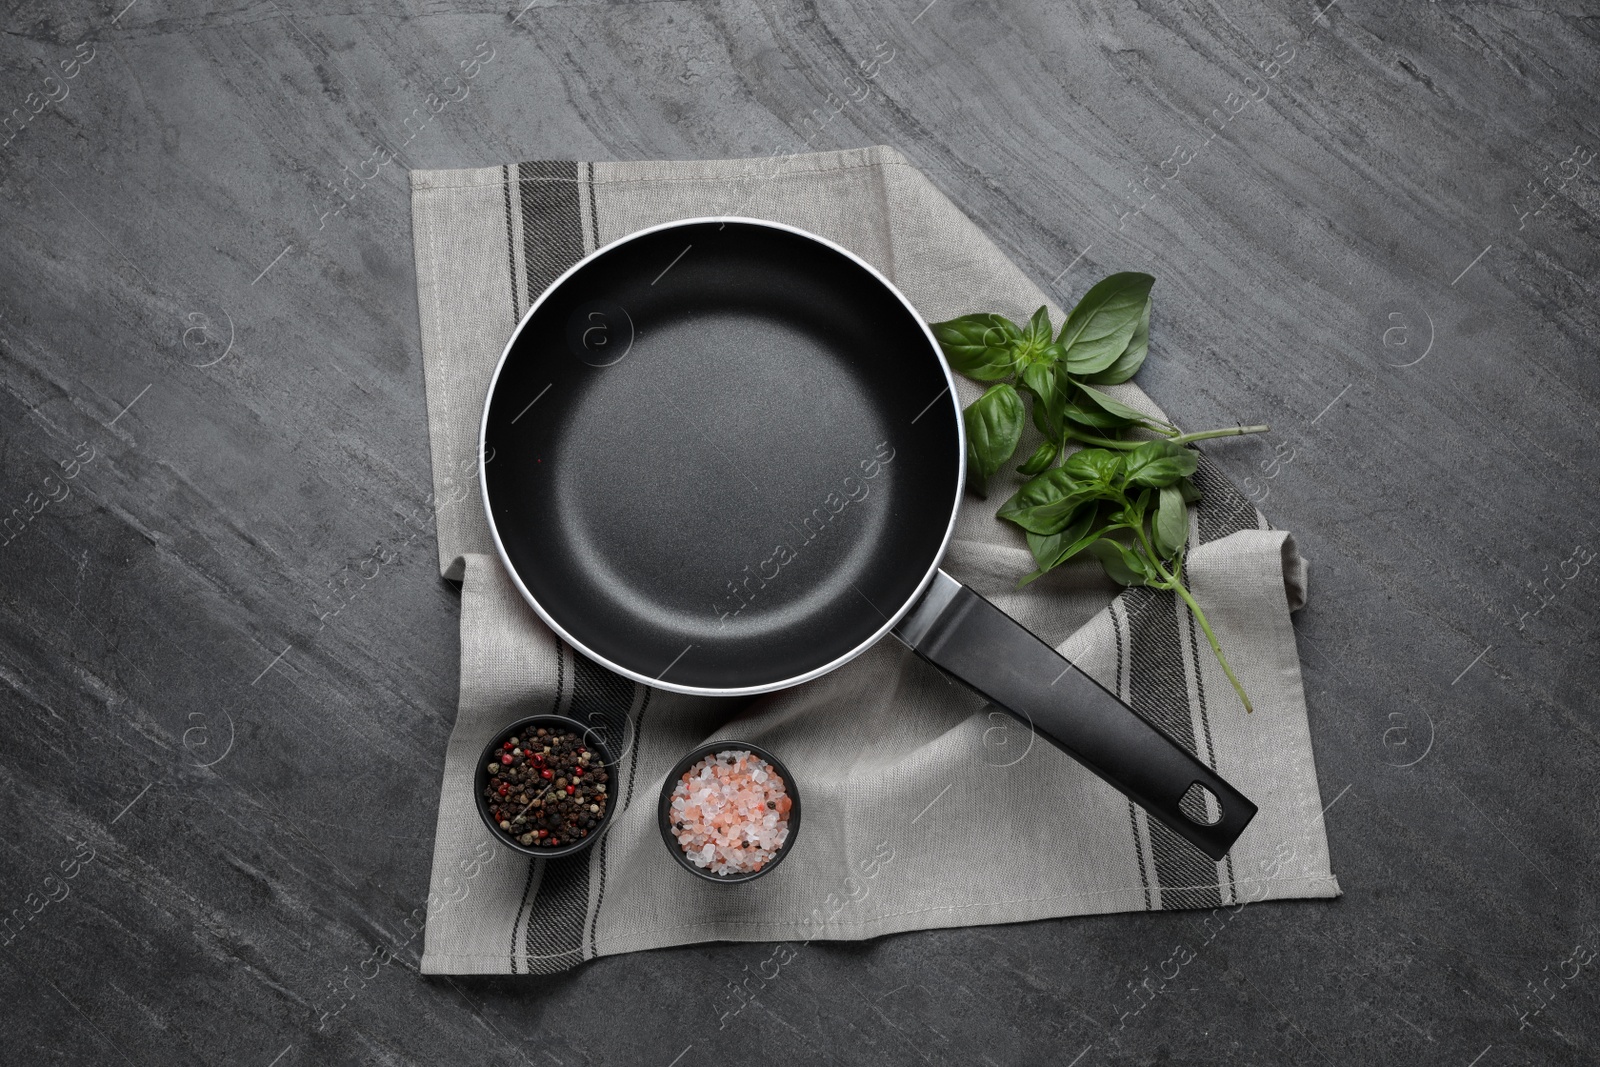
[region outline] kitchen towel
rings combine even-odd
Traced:
[[[441,574],[462,581],[460,707],[447,750],[436,833],[422,971],[441,974],[554,973],[598,956],[708,940],[795,942],[868,938],[901,931],[1130,910],[1215,908],[1269,898],[1335,897],[1290,611],[1304,604],[1306,568],[1289,533],[1274,530],[1207,458],[1194,476],[1205,497],[1191,513],[1190,582],[1257,710],[1247,715],[1181,601],[1146,588],[1118,591],[1091,562],[1066,566],[1018,592],[1014,582],[1034,566],[1021,534],[993,517],[1009,489],[966,500],[944,565],[1180,741],[1258,804],[1259,814],[1224,862],[1210,860],[1078,764],[887,637],[845,667],[807,684],[752,699],[694,698],[635,684],[574,653],[524,604],[496,556],[476,483],[478,431],[489,378],[519,319],[548,284],[585,254],[643,227],[685,217],[737,215],[776,220],[820,234],[852,250],[888,276],[930,322],[991,309],[1023,322],[1041,303],[1062,312],[907,160],[887,147],[747,160],[608,163],[530,162],[476,169],[412,172],[414,240]],[[518,716],[558,711],[606,729],[622,754],[615,772],[613,824],[598,846],[570,859],[532,860],[492,842],[473,805],[473,767],[491,736]],[[732,889],[695,879],[668,855],[656,825],[655,802],[666,772],[694,745],[731,736],[766,746],[789,765],[806,808],[794,855],[768,877]],[[1110,391],[1152,414],[1160,411],[1132,384]],[[982,387],[961,381],[963,404]]]

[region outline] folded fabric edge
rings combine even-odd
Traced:
[[[1062,917],[1049,906],[1060,899],[1076,898],[1075,894],[1029,900],[937,906],[902,912],[823,929],[811,937],[797,936],[794,922],[732,922],[721,920],[657,930],[650,934],[628,934],[626,948],[618,951],[611,948],[612,939],[601,936],[597,941],[598,957],[718,941],[728,943],[849,942],[917,931],[1006,924],[1145,910],[1143,888],[1106,891],[1103,906]],[[506,955],[430,953],[423,956],[419,973],[445,975],[510,973]],[[1279,880],[1280,884],[1300,886],[1292,895],[1270,896],[1251,903],[1339,898],[1343,892],[1334,876]],[[974,909],[995,909],[977,917],[966,913]],[[1231,912],[1247,905],[1224,906]],[[865,927],[874,927],[870,934],[859,933]],[[854,924],[856,931],[842,928]],[[944,912],[943,918],[929,919]]]
[[[811,940],[856,941],[897,933],[981,925],[995,925],[1051,919],[1070,919],[1078,916],[1146,911],[1142,886],[1092,893],[1101,899],[1091,908],[1064,916],[1050,907],[1061,900],[1081,900],[1088,895],[1076,892],[1041,898],[931,906],[823,927]],[[651,935],[630,935],[626,952],[707,941],[706,930],[715,931],[711,939],[737,942],[787,940],[806,940],[802,937],[773,937],[770,933],[796,933],[794,922],[772,922],[714,920],[658,930]],[[1290,893],[1264,897],[1252,903],[1336,898],[1343,894],[1336,878],[1330,875],[1271,880],[1274,885],[1302,887]],[[598,938],[599,955],[606,955],[609,938]],[[976,909],[994,909],[987,914],[976,916],[961,914]],[[928,921],[928,916],[946,914],[948,921]],[[848,929],[877,928],[866,936]],[[1230,909],[1246,907],[1252,901],[1222,906]],[[1204,909],[1155,909],[1169,912]]]
[[[508,955],[504,953],[494,955],[482,954],[463,954],[429,953],[424,955],[419,966],[419,973],[432,976],[501,975],[513,975]],[[573,966],[586,961],[579,960],[574,962]]]
[[[1309,562],[1300,555],[1294,535],[1288,531],[1274,528],[1238,530],[1217,539],[1194,545],[1188,552],[1190,560],[1242,550],[1275,553],[1281,562],[1282,576],[1287,607],[1290,612],[1297,611],[1307,603],[1309,594],[1308,581]]]
[[[627,176],[596,174],[594,181],[599,184],[656,181],[723,181],[762,176],[759,167],[764,164],[781,166],[784,174],[818,173],[885,165],[900,165],[918,169],[896,149],[886,145],[869,145],[849,149],[716,159],[584,160],[574,162],[609,168],[626,168]],[[505,163],[485,167],[412,170],[408,172],[412,190],[449,189],[502,184]],[[516,167],[551,161],[547,159],[521,160]],[[544,178],[547,182],[564,179]]]
[[[1308,597],[1308,580],[1309,562],[1300,554],[1294,535],[1286,532],[1282,547],[1286,591],[1288,598],[1289,609],[1291,613],[1299,610],[1306,605]]]

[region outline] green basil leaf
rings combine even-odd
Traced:
[[[1154,526],[1155,546],[1165,559],[1175,556],[1186,542],[1189,530],[1187,505],[1180,487],[1175,484],[1161,488]]]
[[[1000,516],[1014,522],[1028,532],[1047,536],[1058,533],[1070,526],[1084,504],[1093,502],[1092,493],[1078,492],[1062,498],[1054,502],[1008,515]]]
[[[1098,430],[1112,430],[1126,428],[1137,424],[1138,420],[1115,414],[1105,409],[1082,393],[1080,387],[1074,384],[1071,388],[1068,398],[1061,406],[1061,415],[1068,420]]]
[[[1119,384],[1130,380],[1141,367],[1148,353],[1149,328],[1151,309],[1151,301],[1147,297],[1139,323],[1131,337],[1128,346],[1111,366],[1100,372],[1088,376],[1083,380],[1098,385]]]
[[[1108,370],[1128,348],[1141,320],[1154,280],[1150,275],[1136,272],[1123,272],[1109,276],[1093,286],[1068,316],[1058,339],[1066,351],[1065,359],[1068,370],[1075,375],[1084,376]]]
[[[1047,349],[1053,346],[1053,329],[1046,306],[1040,306],[1023,329],[1017,349],[1019,363],[1052,362],[1045,355]]]
[[[1063,469],[1057,468],[1032,478],[1021,487],[997,513],[998,517],[1005,518],[1011,513],[1049,504],[1079,490],[1080,486]]]
[[[1025,366],[1020,375],[1022,385],[1036,397],[1032,415],[1035,426],[1050,440],[1060,440],[1063,436],[1062,408],[1066,401],[1068,385],[1057,365],[1049,362],[1038,362]]]
[[[1109,485],[1122,470],[1123,458],[1120,453],[1109,449],[1084,448],[1070,456],[1063,463],[1062,470],[1080,482]]]
[[[1093,521],[1095,511],[1091,508],[1085,508],[1086,514],[1082,525],[1076,518],[1069,528],[1056,535],[1046,536],[1028,534],[1028,541],[1039,568],[1023,578],[1018,584],[1019,590],[1049,571],[1065,563],[1101,538],[1105,531],[1089,529]],[[1084,531],[1081,536],[1076,536],[1080,528]]]
[[[1022,329],[1003,316],[992,314],[973,314],[930,325],[931,329],[952,367],[958,372],[981,381],[992,381],[1007,377],[1015,372],[1017,343],[1022,339]]]
[[[1127,420],[1155,428],[1169,425],[1129,406],[1102,392],[1080,382],[1077,385],[1079,394],[1101,410]]]
[[[1024,366],[1020,371],[1019,384],[1040,400],[1046,400],[1058,391],[1057,377],[1053,366],[1047,363],[1033,363]]]
[[[1107,574],[1115,581],[1124,586],[1138,586],[1146,584],[1148,572],[1144,559],[1121,542],[1108,538],[1101,538],[1088,546],[1088,551],[1100,561]]]
[[[1038,569],[1020,583],[1019,587],[1051,569],[1051,563],[1069,535],[1067,530],[1053,535],[1041,535],[1030,532],[1026,533],[1027,542],[1036,562]]]
[[[1054,567],[1061,551],[1087,535],[1096,522],[1097,506],[1094,502],[1087,502],[1080,505],[1065,526],[1054,534],[1038,534],[1028,531],[1027,538],[1029,546],[1042,572]]]
[[[1054,555],[1047,570],[1063,565],[1106,535],[1106,531],[1098,530],[1090,530],[1081,537],[1074,540],[1063,539],[1063,545]]]
[[[999,384],[991,387],[963,412],[967,435],[968,466],[976,473],[980,486],[1012,457],[1020,440],[1026,415],[1022,399],[1010,384]]]
[[[1146,442],[1129,452],[1125,460],[1125,470],[1128,483],[1156,488],[1162,488],[1176,483],[1179,479],[1195,473],[1198,462],[1198,453],[1167,441],[1159,440]]]
[[[1103,484],[1083,481],[1071,471],[1059,467],[1050,469],[1026,482],[997,513],[998,518],[1013,522],[1029,531],[1045,535],[1057,533],[1067,525],[1080,505],[1104,496],[1109,492]]]
[[[1095,487],[1078,485],[1058,468],[1031,479],[996,513],[998,518],[1015,523],[1030,532],[1045,535],[1056,534],[1069,525],[1081,505],[1095,498]]]
[[[1054,441],[1044,441],[1035,451],[1025,463],[1017,468],[1018,472],[1028,476],[1036,475],[1050,468],[1058,455],[1059,447]]]
[[[1202,493],[1194,484],[1190,478],[1184,477],[1178,483],[1185,502],[1190,504],[1198,502],[1202,499]]]

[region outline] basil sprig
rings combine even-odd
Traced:
[[[1016,470],[1029,478],[996,513],[1023,530],[1038,568],[1021,579],[1019,588],[1083,553],[1093,556],[1111,578],[1123,585],[1171,590],[1187,604],[1248,713],[1254,709],[1227,661],[1207,619],[1181,578],[1189,531],[1187,507],[1202,496],[1191,480],[1199,455],[1186,445],[1203,439],[1267,431],[1267,426],[1236,427],[1186,434],[1170,424],[1135,409],[1095,387],[1125,383],[1140,369],[1148,355],[1152,276],[1123,271],[1092,285],[1055,334],[1045,306],[1021,326],[996,313],[973,314],[931,325],[951,367],[967,376],[992,385],[963,412],[968,442],[968,465],[974,487],[983,494],[989,481],[1016,453],[1028,414],[1045,439]],[[1126,436],[1133,430],[1146,431],[1143,439]]]

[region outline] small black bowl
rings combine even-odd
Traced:
[[[492,837],[506,847],[534,857],[548,859],[569,856],[591,847],[610,825],[615,805],[616,763],[609,748],[600,738],[595,729],[565,716],[544,714],[528,717],[511,724],[497,733],[480,755],[473,779],[476,807]],[[490,761],[499,757],[505,741],[514,736],[520,739],[540,728],[577,734],[582,738],[584,746],[598,756],[609,777],[606,806],[599,824],[585,836],[572,843],[553,847],[526,846],[506,835],[492,819],[484,791],[490,777],[487,768]]]
[[[727,884],[752,881],[769,873],[776,868],[793,849],[800,827],[802,804],[795,780],[787,767],[773,754],[757,745],[733,739],[723,739],[704,745],[690,752],[667,775],[658,803],[658,822],[662,837],[669,851],[681,866],[697,876],[712,882]],[[729,875],[723,875],[698,867],[687,858],[684,850],[673,834],[669,815],[673,791],[681,776],[700,760],[721,752],[745,749],[768,763],[784,781],[787,794],[792,804],[787,821],[788,837],[769,863],[760,871]]]

